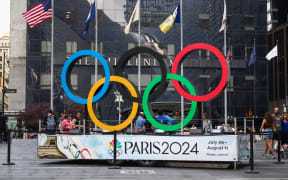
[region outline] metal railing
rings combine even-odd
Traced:
[[[154,127],[146,119],[145,128],[141,129],[134,128],[135,119],[127,128],[120,131],[117,133],[126,134],[162,134],[185,135],[209,135],[232,134],[247,134],[248,130],[252,130],[255,132],[260,129],[260,125],[263,119],[263,118],[234,117],[229,119],[227,127],[224,126],[224,119],[211,119],[207,120],[211,123],[211,128],[205,133],[202,126],[202,119],[192,119],[188,125],[183,128],[183,133],[181,130],[174,132],[170,132],[168,133],[160,130]],[[110,133],[106,131],[99,128],[90,120],[80,120],[76,127],[70,130],[63,129],[60,121],[60,125],[57,129],[57,133],[61,133],[69,131],[68,133],[73,134],[80,134],[86,135],[102,133]],[[119,124],[119,120],[101,120],[103,123],[111,125],[115,125]],[[44,125],[42,120],[39,120],[39,124],[38,131],[41,132],[45,131]],[[174,124],[182,122],[180,121],[174,121]],[[121,124],[123,121],[121,119]]]

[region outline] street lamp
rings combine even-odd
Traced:
[[[120,125],[121,121],[121,103],[125,102],[124,101],[122,96],[119,91],[115,91],[114,94],[116,97],[115,102],[117,103],[118,101],[118,105],[117,109],[119,113],[118,115],[119,117],[118,118],[118,122]]]

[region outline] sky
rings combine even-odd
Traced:
[[[0,0],[0,24],[1,22],[0,27],[0,38],[3,34],[3,33],[11,31],[10,30],[10,0]]]

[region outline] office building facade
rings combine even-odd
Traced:
[[[9,80],[9,61],[10,43],[10,38],[9,33],[5,33],[1,38],[0,36],[0,76],[1,80],[0,87],[1,96],[0,94],[1,100],[1,107],[0,107],[2,110],[3,100],[2,102],[3,96],[2,92],[3,86],[3,81],[5,81],[4,85],[6,89],[8,88]],[[8,94],[6,93],[4,97],[4,110],[8,111]],[[5,57],[5,62],[4,60]],[[5,69],[4,67],[5,65]]]
[[[288,45],[287,47],[288,39],[288,7],[285,5],[286,1],[282,0],[271,0],[267,2],[267,51],[271,50],[274,46],[278,45],[278,57],[273,58],[269,63],[269,108],[272,112],[273,107],[279,106],[282,111],[283,107],[282,106],[287,104],[288,88],[288,65],[287,61],[288,57]]]
[[[267,83],[267,63],[264,59],[266,51],[266,0],[252,1],[248,0],[238,1],[227,0],[227,50],[231,50],[232,54],[230,60],[231,76],[228,85],[228,112],[236,116],[244,116],[252,112],[261,117],[267,109],[268,104]],[[98,28],[97,32],[98,38],[98,50],[109,62],[114,69],[120,56],[130,49],[137,46],[140,37],[142,46],[149,47],[163,55],[170,66],[176,56],[181,49],[180,34],[180,24],[175,24],[165,35],[159,30],[159,26],[173,11],[180,1],[174,0],[141,0],[141,36],[138,35],[137,22],[131,26],[131,32],[125,36],[124,29],[136,4],[136,0],[98,0]],[[10,85],[14,88],[19,89],[17,94],[13,94],[9,100],[13,111],[22,110],[33,104],[50,102],[51,75],[50,71],[51,39],[51,20],[30,29],[21,14],[36,4],[42,1],[38,0],[16,0],[11,2],[11,24],[18,24],[11,28],[11,41],[12,45],[11,60],[15,66],[11,67]],[[62,112],[74,103],[63,93],[60,81],[61,70],[67,58],[77,51],[84,49],[95,49],[95,22],[92,22],[87,36],[83,35],[86,20],[90,6],[89,0],[63,0],[55,1],[54,52],[54,103],[56,111]],[[208,43],[223,51],[223,32],[218,32],[221,25],[223,10],[223,1],[219,0],[183,0],[183,27],[184,47],[194,43]],[[184,66],[184,76],[189,79],[195,88],[198,95],[207,94],[216,87],[220,80],[221,74],[220,63],[210,51],[198,50],[185,57]],[[80,59],[72,71],[70,79],[74,92],[81,97],[86,97],[95,80],[94,58],[86,57]],[[141,95],[150,81],[161,73],[158,62],[145,53],[141,62]],[[198,103],[196,118],[200,118],[203,111],[207,112],[211,118],[224,118],[224,97],[222,93],[210,102]],[[110,95],[101,100],[98,105],[99,114],[105,119],[116,119],[118,115],[112,91]],[[175,90],[171,82],[166,91],[162,96],[152,102],[156,106],[160,104],[173,105],[174,110],[179,110],[180,95]],[[133,57],[128,63],[125,69],[126,77],[137,86],[137,57]],[[247,66],[253,47],[255,38],[257,55],[254,70],[254,66]],[[124,98],[123,109],[131,107],[131,102]],[[97,79],[103,76],[103,67],[99,64]],[[190,102],[185,100],[188,108]]]

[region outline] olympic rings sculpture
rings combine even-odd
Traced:
[[[151,114],[152,110],[148,102],[153,99],[155,99],[163,94],[168,86],[168,80],[172,80],[174,86],[177,92],[186,99],[191,100],[192,101],[190,110],[183,122],[183,126],[185,126],[191,121],[195,114],[197,107],[197,102],[209,101],[217,96],[222,91],[226,84],[228,79],[229,69],[224,56],[218,49],[211,45],[203,43],[195,43],[197,44],[192,44],[184,48],[176,57],[172,65],[171,72],[169,74],[169,67],[163,56],[149,48],[143,47],[137,47],[129,50],[121,56],[116,66],[115,75],[111,75],[111,69],[107,61],[97,52],[90,50],[81,50],[72,55],[64,64],[61,75],[61,81],[63,89],[67,96],[73,101],[80,104],[87,104],[88,113],[91,119],[96,125],[104,130],[111,131],[118,131],[123,129],[130,125],[131,121],[136,117],[140,103],[142,102],[143,111],[148,121],[157,128],[166,131],[175,131],[181,129],[181,123],[173,125],[165,125],[155,120]],[[201,49],[210,51],[217,57],[221,65],[222,71],[221,79],[217,87],[209,93],[201,96],[197,96],[194,88],[188,79],[177,74],[177,70],[179,65],[186,56],[191,52],[198,49]],[[125,97],[133,102],[131,113],[127,119],[120,124],[112,126],[102,123],[96,116],[93,110],[92,104],[100,100],[108,90],[110,82],[117,82],[117,90]],[[104,69],[105,77],[96,82],[92,87],[88,95],[88,98],[79,97],[73,94],[73,90],[71,87],[70,77],[72,69],[75,64],[77,58],[83,57],[84,56],[92,56],[99,60]],[[144,92],[141,98],[134,85],[123,77],[125,65],[129,60],[131,58],[140,53],[146,53],[152,55],[159,63],[161,71],[161,75],[155,78],[149,83]],[[187,88],[189,92],[186,92],[179,83],[181,83]],[[98,91],[97,91],[100,87],[102,88]]]

